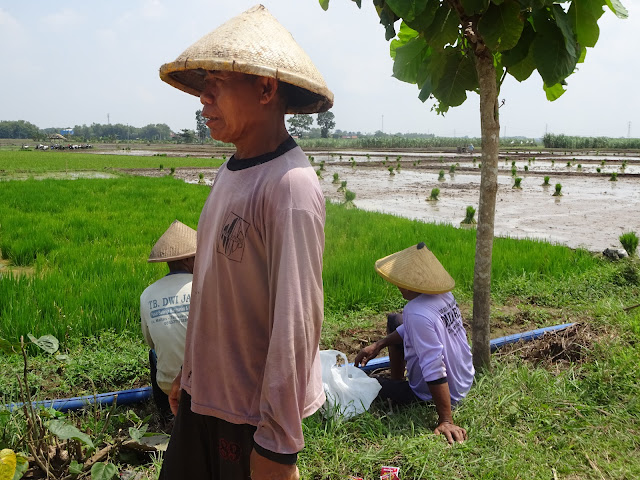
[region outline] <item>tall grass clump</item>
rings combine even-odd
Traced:
[[[544,180],[542,185],[544,186],[548,186],[550,185],[549,181],[550,183],[550,177],[548,176],[544,176]]]
[[[445,179],[445,174],[444,170],[440,170],[439,173],[438,180],[440,181],[444,181]]]
[[[332,183],[334,184],[339,183],[339,174],[334,172],[333,177]]]
[[[635,232],[630,231],[623,234],[619,236],[619,240],[625,250],[630,257],[636,256],[636,251],[639,243],[639,239]]]
[[[431,190],[428,200],[433,201],[437,201],[440,193],[440,189],[436,187]]]
[[[610,176],[609,181],[617,181],[618,179],[618,173],[616,172],[611,172]]]
[[[472,206],[467,206],[466,208],[466,212],[465,217],[461,222],[461,224],[468,225],[476,224],[477,223],[474,217],[475,217],[476,209]]]
[[[394,167],[393,166],[389,166],[388,169],[390,175],[395,175],[394,171]]]
[[[562,191],[562,186],[560,183],[556,183],[555,186],[555,190],[553,194],[553,196],[562,196],[561,189]]]
[[[514,185],[511,187],[514,189],[519,189],[523,188],[521,186],[522,179],[521,177],[518,177],[514,178]]]
[[[344,180],[340,182],[342,183],[341,184],[337,191],[340,192],[344,192],[346,190],[347,182],[348,181]]]

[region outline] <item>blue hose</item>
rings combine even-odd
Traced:
[[[527,342],[538,338],[548,332],[560,331],[576,324],[574,323],[567,323],[564,324],[548,327],[538,329],[525,332],[497,338],[490,341],[490,346],[491,352],[495,352],[498,349],[508,344],[515,343],[519,341]],[[382,368],[389,368],[390,365],[389,356],[372,359],[364,366],[358,367],[367,373]]]
[[[78,410],[95,403],[108,406],[112,404],[117,400],[117,405],[125,405],[144,402],[149,399],[152,393],[152,387],[144,387],[135,389],[92,395],[52,400],[33,402],[34,406],[50,408],[64,412],[72,410]],[[565,329],[575,324],[573,322],[560,325],[547,327],[497,338],[490,341],[491,353],[505,345],[521,341],[527,342],[540,337],[546,333]],[[360,367],[363,371],[368,372],[382,368],[390,367],[389,356],[373,359],[368,362],[366,366]],[[22,403],[11,403],[3,407],[10,411],[22,407]]]

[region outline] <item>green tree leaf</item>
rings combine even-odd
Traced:
[[[147,431],[148,427],[148,425],[143,425],[142,427],[138,428],[133,427],[129,427],[129,434],[132,439],[136,442],[139,442],[140,440],[144,435]]]
[[[502,62],[505,67],[509,67],[518,63],[525,59],[529,53],[530,47],[536,34],[532,26],[529,22],[525,22],[523,30],[519,40],[515,47],[509,50],[502,52]]]
[[[393,76],[402,81],[410,83],[417,83],[418,72],[423,62],[424,56],[428,47],[426,41],[421,37],[416,37],[403,46],[397,48],[395,52],[395,58],[393,66]]]
[[[428,0],[426,5],[423,11],[419,14],[412,20],[405,20],[406,23],[413,29],[420,32],[426,32],[433,22],[436,13],[440,5],[439,0]]]
[[[390,9],[399,17],[407,21],[411,21],[424,10],[427,4],[427,0],[385,0]]]
[[[554,101],[564,94],[566,90],[562,84],[559,83],[549,87],[545,84],[543,86],[546,96],[549,101]]]
[[[39,347],[46,352],[50,354],[54,354],[58,350],[59,346],[59,342],[57,338],[52,335],[44,335],[39,338],[35,338],[32,334],[28,333],[28,338],[35,344]]]
[[[116,466],[112,464],[98,462],[92,466],[91,471],[91,480],[114,480],[118,474],[118,470]]]
[[[324,11],[327,11],[329,7],[329,0],[319,0],[319,3],[321,7]]]
[[[395,14],[386,3],[382,8],[377,8],[378,14],[380,19],[380,23],[385,27],[385,39],[388,41],[392,39],[396,36],[395,29],[394,25],[398,18]]]
[[[439,101],[442,107],[452,107],[461,105],[466,99],[466,90],[475,90],[478,86],[476,70],[472,60],[468,56],[463,56],[461,52],[453,48],[449,48],[446,52],[446,60],[441,77],[437,80],[437,84],[434,89],[433,94]]]
[[[429,28],[425,33],[425,38],[427,42],[432,48],[437,49],[442,48],[448,44],[453,44],[457,40],[459,31],[459,19],[456,13],[451,9],[447,3],[443,3],[436,12],[434,20]]]
[[[75,426],[69,424],[62,420],[52,420],[46,423],[48,430],[62,440],[67,440],[71,439],[76,440],[92,448],[94,447],[91,438],[86,434],[77,429]]]
[[[482,16],[478,24],[478,30],[487,45],[493,52],[509,50],[516,46],[521,36],[524,25],[520,4],[514,0],[506,0],[501,6],[490,5],[487,11]]]
[[[414,38],[418,36],[418,32],[409,27],[403,20],[397,35],[398,39],[393,39],[390,44],[390,56],[395,59],[395,54],[397,48],[406,44]]]
[[[461,0],[460,2],[464,9],[464,10],[468,15],[479,14],[485,11],[489,5],[489,0]]]
[[[571,23],[568,15],[564,11],[560,5],[555,4],[552,8],[554,18],[556,23],[563,35],[565,40],[565,45],[567,50],[572,57],[578,58],[578,47],[575,34],[571,26]]]
[[[597,19],[594,14],[592,9],[589,4],[601,3],[600,0],[593,2],[590,0],[585,0],[582,2],[572,2],[568,12],[569,17],[573,31],[575,31],[578,43],[587,47],[594,47],[598,40],[600,31],[597,23]],[[600,6],[600,12],[602,12],[601,4]]]
[[[628,18],[628,12],[626,8],[622,4],[619,0],[606,0],[606,3],[609,7],[615,14],[619,18],[625,19]]]
[[[0,338],[0,351],[2,351],[7,354],[16,353],[20,351],[20,344],[16,343],[12,343],[5,339],[1,337]]]
[[[545,12],[536,12],[534,15],[534,23],[537,33],[532,45],[533,57],[536,66],[546,85],[554,85],[564,79],[573,72],[578,59],[575,44],[568,50],[565,36],[559,27]]]
[[[529,78],[533,72],[536,68],[536,64],[533,55],[533,49],[530,49],[528,55],[522,60],[516,64],[511,66],[507,68],[508,73],[520,82],[522,82]]]

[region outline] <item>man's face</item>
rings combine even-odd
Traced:
[[[200,96],[200,100],[203,106],[202,115],[207,119],[206,124],[213,139],[234,144],[248,132],[250,132],[257,116],[255,111],[260,104],[259,97],[259,87],[256,81],[256,77],[235,72],[211,71],[205,75],[205,87]]]

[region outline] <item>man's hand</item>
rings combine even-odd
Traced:
[[[457,426],[451,422],[446,421],[439,424],[437,428],[434,431],[435,434],[443,434],[446,438],[450,445],[456,441],[459,443],[463,443],[467,438],[467,433],[465,429],[461,427]]]
[[[378,342],[375,343],[364,348],[359,352],[355,358],[354,362],[354,366],[358,367],[359,365],[365,366],[368,362],[370,360],[376,357],[379,353],[381,349],[378,345]]]
[[[169,401],[170,408],[174,416],[178,415],[177,414],[181,393],[181,370],[172,383],[171,390],[168,397]]]
[[[288,465],[277,463],[262,456],[253,449],[250,455],[250,460],[251,480],[299,480],[300,477],[298,469],[296,465]]]

